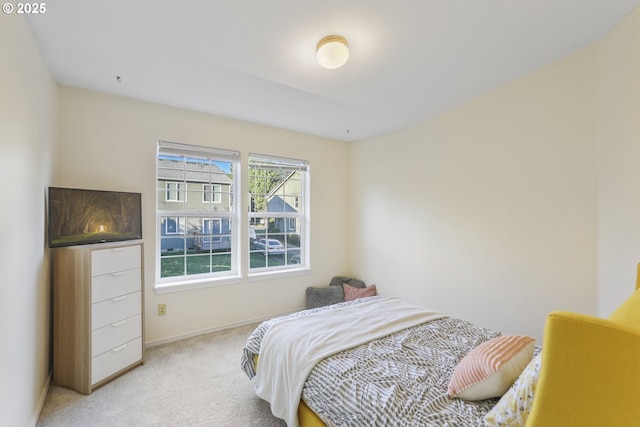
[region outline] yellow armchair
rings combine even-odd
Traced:
[[[526,427],[613,427],[640,426],[640,316],[640,290],[636,290],[608,319],[561,311],[550,313],[545,326],[541,369],[532,408],[526,423]]]

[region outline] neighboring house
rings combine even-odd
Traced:
[[[178,161],[167,158],[158,160],[157,190],[158,194],[158,210],[171,214],[161,217],[161,252],[182,251],[186,245],[187,250],[220,251],[230,249],[230,228],[229,219],[224,216],[216,217],[216,212],[230,212],[232,199],[231,188],[232,181],[220,167],[212,162],[190,162]],[[181,216],[182,211],[201,212],[203,216]]]
[[[267,195],[267,206],[269,212],[278,213],[295,213],[300,212],[301,208],[301,186],[302,184],[300,172],[295,171],[291,173],[277,186]],[[284,233],[291,233],[300,234],[300,225],[296,218],[281,218],[276,217],[274,223],[270,224],[270,227]]]
[[[303,211],[302,200],[302,175],[298,170],[286,174],[265,196],[249,194],[252,198],[251,205],[251,212],[259,210],[262,215],[250,218],[251,225],[250,230],[251,251],[264,252],[266,243],[263,239],[271,241],[276,240],[283,245],[288,265],[300,262],[300,239],[302,228],[300,215]],[[266,206],[260,208],[258,203],[253,197],[265,198]],[[281,255],[281,253],[274,253],[274,255]]]

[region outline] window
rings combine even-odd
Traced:
[[[184,230],[184,227],[181,227],[179,223],[181,218],[177,217],[165,217],[164,224],[164,230],[166,234],[179,234],[182,232],[179,230]]]
[[[233,201],[238,199],[233,196],[238,185],[239,153],[235,151],[213,149],[161,141],[158,145],[157,158],[157,187],[158,261],[157,282],[161,284],[189,280],[234,276],[238,274],[238,210]]]
[[[203,184],[203,203],[222,203],[222,186],[214,184]]]
[[[167,181],[166,183],[166,201],[177,202],[183,202],[185,199],[185,187],[184,183]]]
[[[250,154],[247,186],[242,185],[240,170],[240,153],[235,151],[201,147],[162,141],[158,143],[156,163],[157,197],[157,288],[168,290],[175,286],[206,286],[205,282],[228,283],[239,279],[246,271],[240,272],[240,264],[248,268],[249,275],[256,278],[273,273],[296,274],[309,268],[309,167],[306,161]],[[249,242],[241,242],[240,235],[248,236]],[[241,199],[247,206],[239,206]],[[249,195],[239,199],[238,194]]]
[[[249,221],[251,229],[249,235],[255,237],[250,240],[249,257],[249,267],[251,273],[298,268],[307,265],[308,226],[309,222],[308,203],[309,168],[307,161],[280,158],[250,153],[248,187],[250,198]]]

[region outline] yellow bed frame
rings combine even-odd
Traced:
[[[635,292],[607,319],[569,312],[557,311],[550,313],[545,324],[541,369],[532,409],[525,427],[636,427],[640,425],[640,407],[637,403],[637,397],[640,393],[640,264],[638,264]],[[301,400],[297,411],[300,427],[326,427],[325,423]]]
[[[321,420],[317,414],[311,410],[302,399],[298,408],[298,418],[300,427],[326,427],[326,424]]]

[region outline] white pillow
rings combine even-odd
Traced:
[[[533,404],[541,363],[541,352],[534,357],[514,383],[498,402],[487,414],[484,419],[487,426],[514,427],[524,426]]]
[[[532,358],[535,345],[535,339],[528,336],[518,336],[508,335],[494,338],[479,345],[466,355],[455,368],[449,383],[448,392],[449,396],[473,401],[502,396],[515,381]]]

